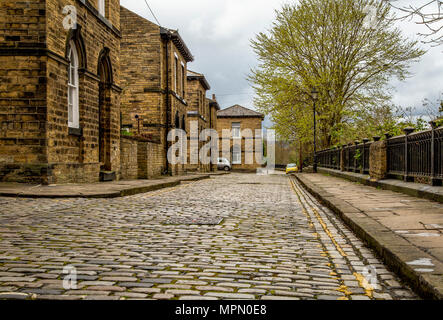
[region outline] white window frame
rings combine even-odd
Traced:
[[[186,80],[185,79],[186,71],[186,67],[184,63],[182,61],[181,64],[181,74],[182,76],[181,81],[182,91],[181,89],[182,95],[183,100],[185,97],[185,84]]]
[[[178,93],[178,82],[179,64],[179,59],[177,54],[175,52],[174,54],[174,66],[175,74],[174,89],[175,93],[179,94]]]
[[[241,123],[239,122],[233,122],[231,126],[232,132],[232,138],[237,139],[241,139]]]
[[[79,77],[78,70],[79,62],[77,49],[75,44],[72,40],[70,43],[68,58],[69,62],[68,71],[68,127],[73,128],[79,128]]]
[[[105,0],[98,0],[98,10],[99,14],[101,14],[104,18],[106,13],[105,4]]]
[[[242,164],[242,154],[241,147],[236,145],[233,147],[232,156],[232,164]]]

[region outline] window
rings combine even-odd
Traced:
[[[105,0],[98,0],[98,10],[99,14],[102,14],[100,15],[105,16]]]
[[[241,138],[241,127],[240,123],[232,123],[232,137],[235,138]]]
[[[237,145],[236,144],[233,148],[232,160],[232,164],[241,164],[241,147]]]
[[[180,113],[176,112],[175,119],[175,128],[178,129],[180,128],[180,119],[179,114]]]
[[[68,126],[72,128],[79,128],[79,87],[78,64],[78,55],[75,43],[71,40],[68,55],[69,64],[68,77]]]
[[[185,98],[185,67],[183,63],[182,63],[181,67],[182,75],[182,97]]]
[[[175,63],[174,67],[175,71],[175,92],[178,93],[178,58],[176,54],[175,56]]]

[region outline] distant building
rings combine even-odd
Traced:
[[[207,90],[210,90],[210,86],[203,74],[188,70],[187,79],[188,84],[187,87],[188,107],[187,116],[187,125],[188,151],[188,163],[186,166],[186,171],[192,171],[207,172],[211,171],[211,165],[202,165],[198,157],[198,152],[205,142],[198,140],[202,131],[211,127],[210,119],[211,115],[210,108],[210,101],[206,96]],[[191,157],[190,150],[191,145],[195,145],[194,153],[197,157],[197,164],[191,164]],[[196,136],[191,137],[191,122],[194,122],[197,126]]]
[[[264,119],[264,115],[239,105],[235,105],[225,109],[221,110],[217,112],[217,130],[220,138],[225,138],[230,140],[230,159],[234,171],[246,171],[244,172],[254,171],[262,165],[255,158],[256,144],[263,146],[263,141],[261,135],[258,142],[256,141],[255,132],[257,130],[262,131],[262,122]],[[220,141],[219,148],[221,158],[222,156],[222,145]],[[228,136],[223,134],[224,129],[230,132]],[[248,135],[243,134],[249,129],[252,134]],[[246,147],[252,145],[252,149]],[[251,158],[253,163],[247,164],[247,162],[251,162]]]

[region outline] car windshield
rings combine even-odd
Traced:
[[[289,164],[288,163],[287,168],[294,168],[298,165],[294,164]]]

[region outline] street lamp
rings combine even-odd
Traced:
[[[140,135],[140,119],[139,115],[135,115],[135,119],[137,120],[138,128],[138,135]]]
[[[316,144],[316,102],[318,101],[318,97],[319,93],[317,90],[318,89],[314,87],[311,91],[311,96],[313,100],[313,104],[314,120],[314,158],[313,169],[314,173],[317,173],[317,163]]]

